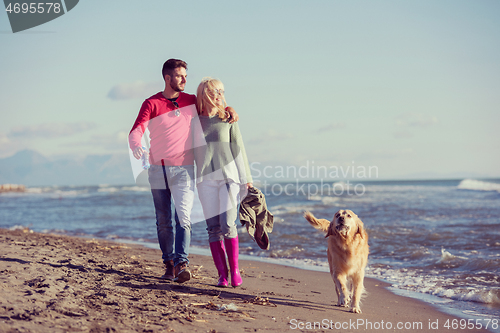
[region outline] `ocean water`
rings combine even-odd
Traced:
[[[310,210],[316,217],[330,219],[338,209],[351,209],[362,219],[369,234],[370,255],[366,275],[391,282],[393,292],[420,298],[464,317],[500,319],[500,180],[465,180],[424,181],[376,181],[360,183],[337,183],[333,184],[285,182],[261,185],[269,208],[275,217],[274,231],[270,235],[271,247],[269,251],[262,251],[248,235],[243,227],[239,229],[241,254],[246,258],[271,261],[313,270],[329,271],[326,256],[326,241],[323,234],[310,226],[302,216],[305,210]],[[0,193],[0,228],[28,227],[35,231],[139,242],[157,248],[155,220],[151,194],[147,187],[133,186],[102,186],[28,188],[26,193]],[[200,204],[196,202],[192,214],[193,226],[192,251],[208,253],[208,241]]]

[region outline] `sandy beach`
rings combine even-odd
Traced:
[[[420,332],[487,332],[480,329],[453,329],[460,319],[441,312],[428,304],[412,299],[395,295],[386,289],[387,284],[373,279],[365,279],[365,286],[368,293],[361,304],[362,314],[351,314],[347,308],[337,308],[334,287],[330,274],[253,261],[239,261],[244,284],[237,288],[216,288],[216,271],[210,256],[190,255],[193,279],[183,285],[159,279],[163,272],[160,251],[139,246],[100,240],[36,233],[27,229],[15,231],[0,229],[0,332],[281,332],[288,331],[397,332],[401,331]]]

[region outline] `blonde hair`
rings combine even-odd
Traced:
[[[225,109],[227,105],[223,93],[221,95],[223,106],[216,104],[214,99],[215,95],[213,92],[216,89],[224,90],[224,86],[220,80],[209,77],[204,77],[199,85],[197,89],[197,104],[198,114],[201,114],[204,109],[216,107],[219,118],[224,120],[228,118]]]

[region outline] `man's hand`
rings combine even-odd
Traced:
[[[239,116],[238,115],[232,107],[228,106],[227,108],[226,106],[226,112],[230,114],[230,116],[229,123],[231,124],[238,121],[239,120]]]
[[[144,149],[143,151],[142,147],[139,147],[135,148],[133,152],[133,156],[137,159],[140,159],[144,153]]]

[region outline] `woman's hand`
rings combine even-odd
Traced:
[[[253,184],[251,183],[247,183],[246,185],[247,191],[248,189],[253,187]]]

